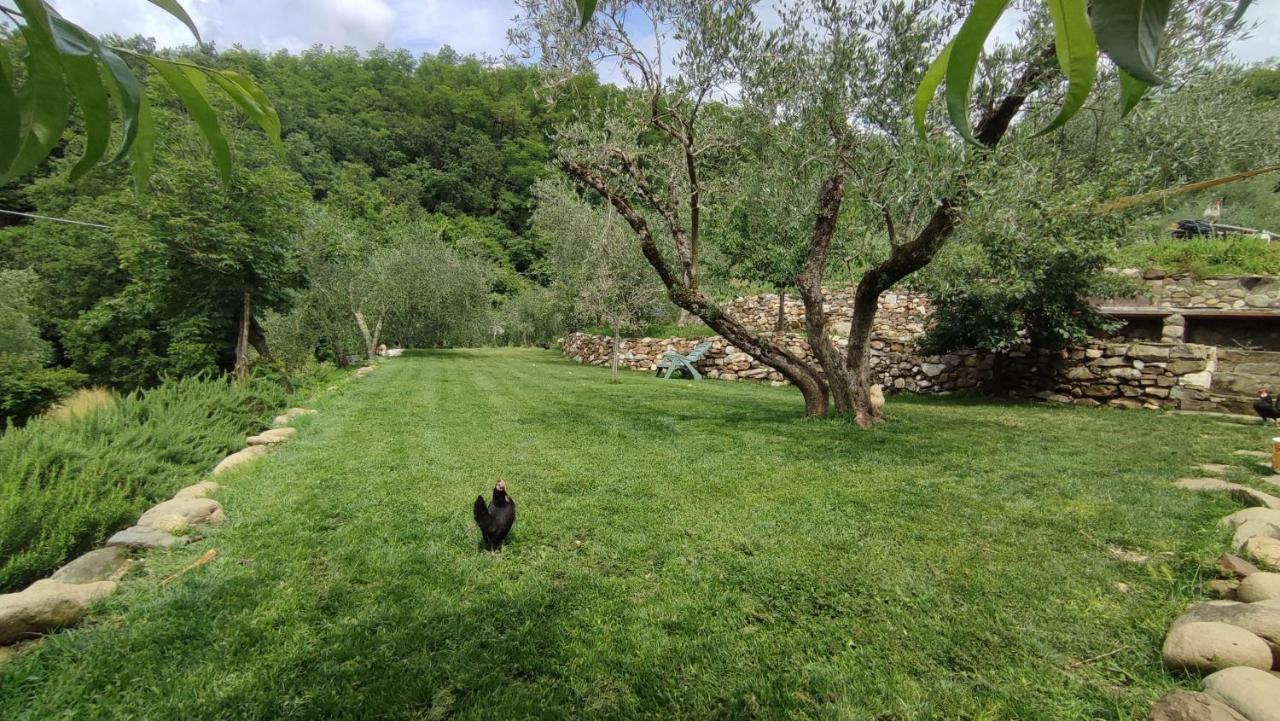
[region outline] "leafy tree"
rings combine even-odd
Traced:
[[[711,12],[697,2],[601,3],[583,31],[577,29],[577,18],[559,3],[525,0],[516,35],[548,65],[568,70],[615,58],[632,84],[626,103],[602,108],[588,122],[566,126],[559,135],[563,169],[580,184],[595,191],[623,215],[675,303],[697,315],[741,349],[783,373],[804,395],[807,415],[824,415],[830,404],[866,427],[880,416],[869,399],[869,342],[880,294],[928,265],[964,222],[964,213],[992,180],[1016,171],[1017,149],[1002,149],[1007,134],[1022,139],[1060,114],[1055,100],[1073,89],[1058,69],[1056,46],[1048,16],[1034,13],[1017,42],[997,49],[984,63],[979,120],[972,132],[977,151],[942,136],[920,135],[912,126],[913,99],[931,61],[961,22],[954,6],[921,1],[903,3],[798,1],[782,5],[782,29],[765,32],[755,20],[752,3],[737,3]],[[763,132],[796,139],[781,160],[791,161],[789,177],[808,188],[812,198],[805,265],[796,282],[806,310],[806,330],[817,366],[769,343],[727,314],[699,285],[699,224],[703,214],[718,212],[720,199],[706,194],[727,166],[726,155],[744,152],[718,138],[714,97],[726,88],[738,88],[741,105]],[[884,242],[861,263],[848,345],[841,351],[826,334],[822,285],[840,225],[880,226]],[[656,43],[678,36],[684,43],[669,61],[638,32],[633,13],[651,22]],[[1205,31],[1213,13],[1190,14],[1185,35],[1220,40],[1222,33]],[[656,227],[671,237],[659,243]]]
[[[51,346],[41,338],[32,317],[31,298],[38,278],[31,271],[0,270],[0,431],[10,423],[22,423],[29,418],[42,412],[84,380],[80,374],[69,370],[43,367],[51,360]]]
[[[34,223],[2,231],[8,264],[35,269],[41,280],[35,302],[44,332],[55,341],[64,359],[95,381],[132,388],[151,385],[163,374],[187,374],[213,369],[231,370],[235,363],[235,347],[246,293],[255,312],[284,306],[287,289],[301,282],[291,246],[299,206],[309,201],[298,177],[283,166],[261,137],[248,133],[232,134],[231,141],[244,159],[228,184],[221,183],[213,168],[197,158],[202,142],[196,130],[167,109],[163,95],[153,101],[160,152],[153,170],[152,192],[142,198],[123,188],[121,168],[105,168],[94,177],[75,182],[61,172],[35,182],[24,190],[30,204],[49,216],[91,218],[107,228]],[[265,338],[251,315],[251,340],[265,352]]]
[[[535,215],[535,225],[556,238],[551,260],[557,275],[556,284],[570,300],[574,322],[590,325],[603,324],[612,330],[611,370],[614,381],[618,378],[620,337],[623,330],[631,330],[667,315],[667,306],[661,286],[653,278],[618,217],[606,207],[594,207],[580,199],[568,188],[560,184],[544,183],[538,186],[539,201]]]

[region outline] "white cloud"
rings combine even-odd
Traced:
[[[1252,3],[1246,15],[1246,21],[1258,22],[1258,27],[1251,32],[1251,37],[1236,44],[1232,49],[1232,53],[1239,59],[1246,62],[1262,61],[1273,58],[1280,59],[1280,2]]]
[[[500,53],[506,48],[505,29],[516,10],[509,0],[270,0],[187,0],[183,2],[205,39],[222,48],[237,44],[265,51],[280,49],[298,51],[316,44],[339,47],[352,46],[366,51],[381,43],[417,52],[432,51],[447,43],[463,53]],[[145,0],[51,0],[63,15],[97,33],[139,34],[155,38],[160,46],[191,45],[192,38],[181,23]]]
[[[447,44],[462,53],[486,53],[498,56],[507,49],[505,31],[516,10],[512,0],[183,0],[205,38],[224,48],[237,43],[264,51],[280,49],[298,51],[314,45],[353,46],[365,51],[380,43],[417,52],[434,51]],[[140,34],[155,38],[161,46],[191,44],[191,36],[179,22],[145,0],[52,0],[53,4],[70,19],[98,33]],[[1242,61],[1257,61],[1280,56],[1280,2],[1253,3],[1246,19],[1260,23],[1251,38],[1237,44],[1232,53]],[[1002,37],[1013,33],[1007,17],[995,34]]]

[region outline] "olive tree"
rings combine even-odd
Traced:
[[[776,6],[780,28],[767,30],[755,15],[757,4],[743,1],[710,8],[694,1],[602,2],[582,32],[574,12],[554,0],[522,0],[523,15],[512,37],[548,65],[570,70],[614,62],[630,88],[625,100],[562,130],[558,139],[561,165],[568,175],[606,200],[624,217],[674,303],[693,313],[748,354],[779,371],[803,393],[807,416],[823,415],[832,407],[866,428],[881,412],[870,403],[869,345],[879,299],[884,292],[928,265],[963,222],[965,212],[992,179],[1010,171],[1019,146],[1001,147],[1008,135],[1023,140],[1072,102],[1049,13],[1035,7],[1014,40],[999,45],[982,61],[976,87],[965,87],[963,114],[978,116],[962,133],[972,144],[943,133],[920,133],[914,119],[922,78],[937,86],[938,58],[958,28],[968,4],[943,0],[784,0]],[[740,108],[772,142],[765,145],[773,160],[791,163],[784,176],[810,190],[806,238],[791,241],[803,244],[805,260],[795,284],[805,306],[806,332],[816,365],[778,347],[725,312],[699,285],[699,245],[703,215],[722,211],[716,192],[732,183],[730,158],[749,151],[723,135],[719,100]],[[841,225],[877,229],[884,243],[861,263],[847,348],[841,348],[827,335],[822,285],[831,260],[832,243]],[[965,70],[954,56],[947,72]],[[656,227],[670,237],[660,242]],[[1213,13],[1190,14],[1193,21]]]
[[[602,324],[611,329],[613,338],[610,363],[613,380],[617,380],[619,372],[620,339],[622,332],[663,317],[669,311],[662,286],[655,280],[619,217],[607,206],[593,205],[583,200],[562,183],[541,182],[534,191],[538,201],[533,220],[536,228],[553,240],[550,258],[555,274],[555,284],[570,301],[575,322],[583,324]]]

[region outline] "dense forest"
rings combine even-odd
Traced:
[[[125,166],[112,164],[75,183],[66,173],[85,138],[73,127],[52,159],[32,174],[0,189],[0,208],[83,223],[73,224],[0,215],[0,260],[3,270],[6,347],[27,350],[3,355],[13,416],[25,415],[16,398],[24,388],[38,406],[77,381],[126,389],[151,386],[164,377],[231,369],[244,298],[250,301],[254,347],[277,368],[318,356],[341,365],[368,352],[351,313],[361,313],[386,342],[430,346],[494,340],[490,319],[507,301],[547,282],[547,239],[531,222],[535,183],[549,175],[549,130],[570,111],[537,98],[538,70],[459,57],[448,49],[417,58],[404,51],[313,50],[296,55],[238,50],[179,54],[202,63],[245,71],[257,78],[276,105],[282,122],[283,156],[229,107],[221,108],[237,165],[231,184],[221,184],[193,124],[161,83],[150,83],[158,139],[152,186],[142,197],[132,191]],[[583,75],[580,92],[604,94],[612,90]]]

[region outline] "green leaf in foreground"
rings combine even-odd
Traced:
[[[8,167],[17,151],[21,138],[21,117],[18,110],[17,97],[13,84],[14,76],[7,48],[0,48],[0,171]]]
[[[914,123],[918,133],[923,139],[927,134],[926,122],[928,108],[945,74],[951,50],[951,45],[949,42],[937,57],[929,65],[916,92],[913,105],[913,113]]]
[[[197,26],[182,6],[175,0],[148,0],[153,4],[161,8],[182,22],[192,33],[198,43],[202,43]]]
[[[964,139],[978,146],[978,141],[974,138],[969,116],[970,91],[984,45],[994,26],[1008,6],[1010,0],[976,0],[974,6],[952,42],[945,73],[947,110],[953,125]]]
[[[136,193],[141,196],[147,192],[154,155],[155,135],[149,103],[144,96],[139,105],[135,125],[136,137],[129,147],[129,153],[132,163],[132,171]]]
[[[1098,49],[1094,35],[1089,25],[1086,0],[1049,0],[1050,13],[1055,27],[1055,49],[1060,69],[1069,81],[1061,109],[1052,121],[1037,134],[1045,134],[1059,128],[1074,116],[1084,105],[1092,88],[1096,75],[1098,56]]]
[[[277,152],[283,155],[284,149],[281,137],[281,124],[277,113],[266,96],[251,78],[235,71],[220,71],[211,73],[210,77],[233,101],[239,108],[265,132]]]
[[[1149,89],[1151,85],[1133,77],[1123,70],[1119,70],[1119,79],[1121,90],[1121,97],[1122,117],[1129,114]]]
[[[86,141],[84,153],[71,172],[72,181],[80,178],[104,156],[110,143],[111,123],[108,94],[103,85],[96,56],[99,45],[97,40],[77,26],[57,16],[50,16],[50,25],[55,42],[62,55],[62,64],[67,82],[75,96],[84,120]]]
[[[121,126],[121,144],[111,162],[116,162],[126,157],[138,134],[140,108],[143,102],[143,91],[140,82],[122,58],[109,48],[99,45],[98,50],[99,57],[112,82],[112,95],[119,111]]]
[[[148,56],[147,61],[160,75],[182,102],[209,145],[213,154],[215,163],[224,182],[230,182],[232,168],[229,146],[219,124],[216,113],[209,103],[204,89],[205,83],[204,74],[196,68]]]
[[[1235,27],[1242,19],[1253,0],[1239,0],[1236,9],[1227,25],[1228,29]]]
[[[579,29],[585,28],[590,21],[597,5],[597,0],[576,0],[577,5],[581,19]]]
[[[1090,19],[1099,47],[1118,66],[1135,78],[1149,84],[1161,84],[1165,81],[1156,73],[1157,60],[1164,37],[1172,0],[1095,0],[1092,5]]]
[[[60,139],[69,117],[70,103],[60,62],[47,23],[33,22],[22,26],[21,31],[28,44],[28,53],[26,62],[27,80],[18,94],[17,106],[22,116],[22,124],[25,132],[11,165],[0,178],[1,182],[23,175],[44,160]]]

